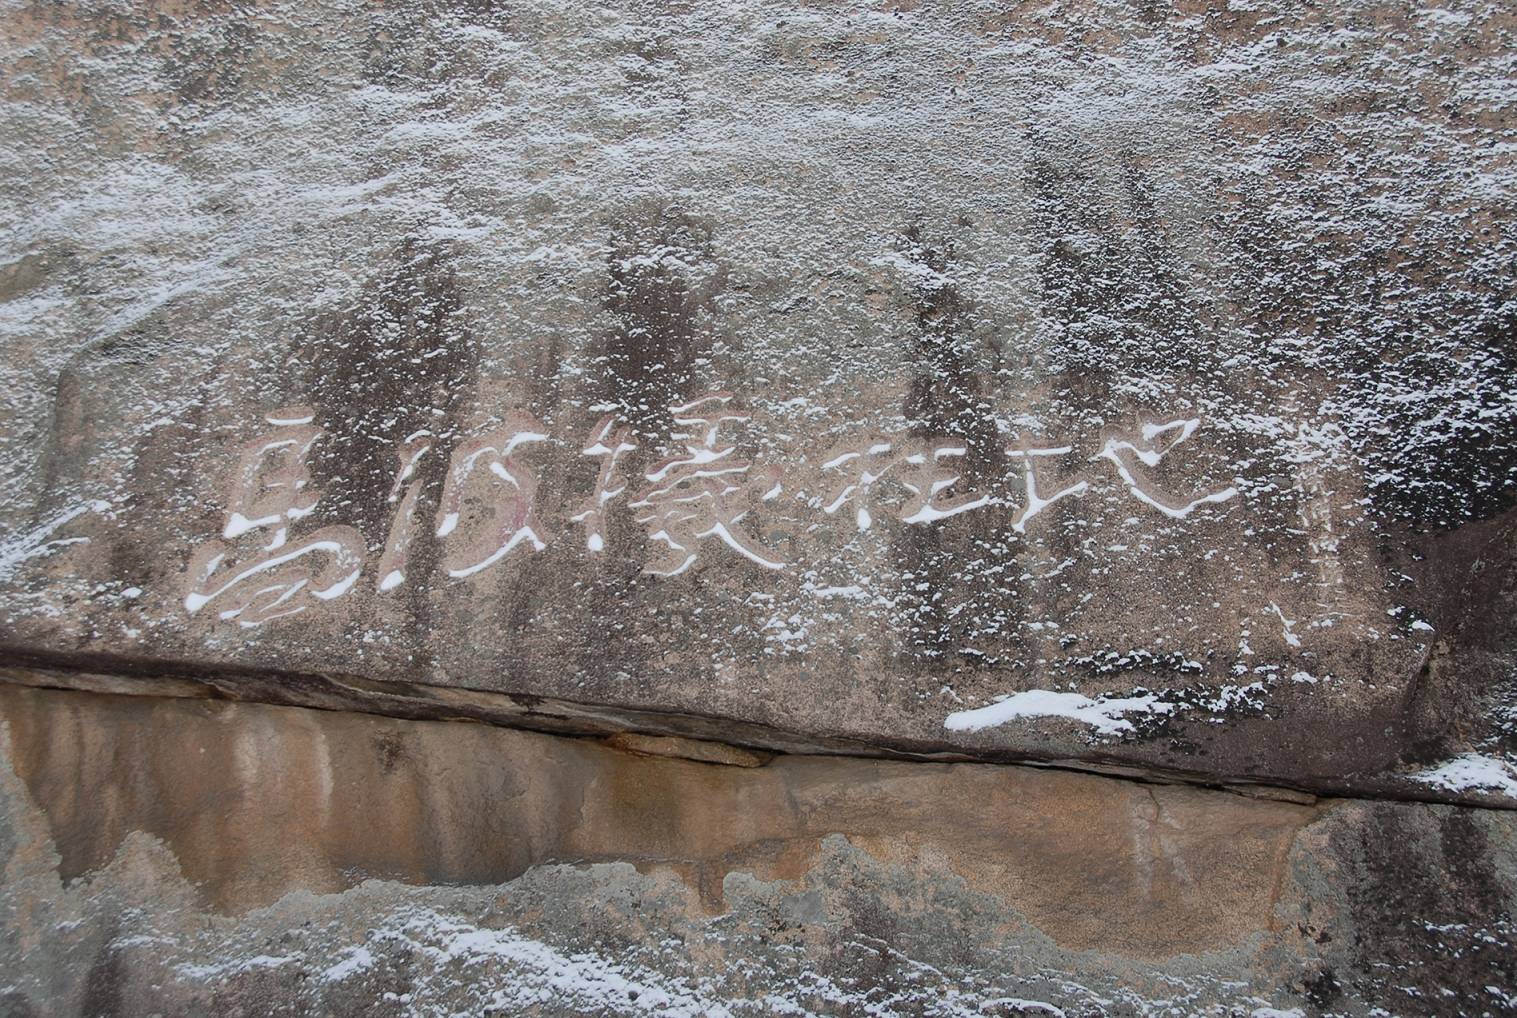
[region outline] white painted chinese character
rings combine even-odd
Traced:
[[[823,504],[823,510],[830,515],[850,501],[856,502],[855,516],[857,528],[862,531],[871,528],[872,518],[868,506],[873,484],[901,461],[901,456],[892,456],[893,442],[881,439],[835,450],[822,464],[822,470],[841,470],[846,472],[845,478]]]
[[[1139,438],[1115,437],[1106,439],[1102,450],[1091,459],[1105,459],[1115,466],[1121,479],[1135,498],[1173,518],[1183,518],[1203,504],[1227,502],[1238,494],[1237,489],[1231,486],[1185,502],[1166,495],[1143,473],[1143,468],[1151,469],[1157,466],[1169,452],[1188,439],[1200,425],[1200,419],[1182,419],[1160,424],[1150,423],[1142,426]]]
[[[324,526],[294,542],[289,541],[289,524],[313,513],[321,494],[311,487],[307,458],[322,430],[313,424],[314,412],[306,407],[290,407],[270,414],[264,419],[276,429],[244,445],[234,479],[222,540],[208,541],[193,552],[188,569],[189,589],[184,603],[191,616],[213,602],[219,602],[218,618],[250,627],[305,611],[316,602],[334,600],[349,592],[360,576],[364,551],[363,538],[353,526]],[[247,559],[229,564],[230,541],[253,533],[269,533],[268,542]]]
[[[578,513],[571,517],[572,522],[583,522],[586,527],[586,546],[593,554],[604,551],[607,520],[607,504],[626,490],[626,481],[618,471],[617,464],[619,458],[638,447],[628,440],[632,430],[626,426],[616,428],[616,418],[607,415],[595,427],[581,455],[598,457],[601,463],[594,491]]]
[[[823,503],[823,510],[831,515],[850,501],[856,502],[856,524],[860,530],[867,530],[873,524],[868,504],[875,482],[894,469],[894,478],[910,495],[900,510],[899,517],[905,523],[933,522],[991,504],[990,495],[964,495],[948,501],[943,500],[942,493],[960,479],[961,473],[942,462],[946,458],[966,455],[968,447],[956,439],[911,440],[904,445],[887,440],[870,441],[836,450],[823,464],[821,469],[842,471],[846,477]]]
[[[956,440],[938,439],[921,443],[904,457],[907,469],[899,479],[912,495],[902,509],[901,520],[907,523],[933,522],[988,505],[992,498],[987,494],[978,495],[966,494],[947,502],[939,501],[942,492],[960,480],[960,472],[941,463],[945,457],[960,457],[967,454],[967,446]]]
[[[686,571],[697,559],[697,541],[715,536],[739,554],[766,569],[784,569],[785,562],[738,529],[738,524],[748,514],[754,494],[763,502],[778,496],[782,489],[778,468],[772,467],[750,474],[752,463],[731,458],[736,446],[719,444],[718,435],[722,423],[747,421],[749,416],[725,409],[731,398],[730,393],[712,393],[672,409],[675,424],[694,427],[694,433],[673,436],[686,441],[685,453],[665,461],[645,474],[651,486],[629,505],[638,512],[637,521],[647,526],[650,540],[668,546],[663,556],[645,567],[645,572],[670,577]]]
[[[415,507],[423,485],[420,479],[412,480],[418,464],[433,448],[434,439],[430,431],[420,430],[407,437],[397,452],[400,466],[388,498],[389,503],[397,506],[379,566],[378,591],[387,592],[400,586],[405,580],[410,548],[416,533]]]
[[[1086,492],[1090,486],[1087,480],[1081,479],[1047,494],[1042,490],[1040,466],[1049,458],[1067,456],[1073,452],[1073,447],[1067,446],[1034,448],[1024,443],[1007,449],[1007,454],[1021,459],[1023,464],[1023,484],[1026,502],[1013,520],[1013,530],[1018,533],[1025,533],[1028,524],[1041,513],[1064,498]]]
[[[464,542],[464,549],[443,563],[448,575],[459,578],[471,576],[495,564],[521,543],[529,543],[537,552],[545,549],[544,531],[535,515],[534,502],[539,482],[533,473],[516,462],[512,454],[522,445],[545,441],[548,437],[539,421],[526,414],[515,414],[496,432],[465,442],[452,456],[436,523],[436,536],[446,538],[458,531],[467,494],[485,484],[504,486],[504,492],[485,499],[495,526],[480,529]]]

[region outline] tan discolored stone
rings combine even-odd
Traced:
[[[713,764],[716,746],[679,745],[679,754],[633,752],[599,742],[454,722],[408,721],[336,711],[1,686],[0,715],[0,962],[13,976],[5,1006],[81,1015],[281,1008],[358,1015],[406,996],[401,1015],[488,1008],[508,999],[527,1014],[638,1013],[673,1005],[710,1013],[780,1006],[836,1015],[888,998],[899,1013],[950,1000],[959,1014],[994,1013],[1010,999],[1030,1008],[1108,1011],[1112,999],[1203,1014],[1271,1005],[1363,1015],[1415,994],[1440,1006],[1450,985],[1470,985],[1493,1001],[1512,984],[1509,911],[1517,901],[1514,813],[1411,804],[1333,801],[1310,805],[1045,769],[785,755],[758,767]],[[644,1004],[610,992],[629,981]]]
[[[1180,787],[1152,786],[1065,772],[968,764],[929,764],[783,755],[760,767],[752,755],[729,749],[739,766],[711,766],[724,753],[687,745],[654,755],[592,742],[465,724],[406,722],[343,713],[184,700],[154,700],[0,687],[16,770],[50,823],[65,879],[105,866],[132,830],[162,839],[208,902],[233,911],[265,905],[295,887],[332,892],[371,876],[422,884],[503,883],[546,861],[621,861],[681,873],[714,913],[722,910],[721,886],[729,872],[749,872],[762,880],[800,881],[815,864],[823,841],[834,834],[929,883],[952,880],[991,897],[1063,947],[1160,957],[1240,943],[1271,928],[1270,913],[1291,839],[1316,813],[1308,808]]]
[[[763,767],[773,759],[774,754],[754,751],[727,744],[668,736],[655,736],[632,733],[620,733],[607,737],[606,745],[629,752],[652,756],[673,757],[729,766],[748,767]]]

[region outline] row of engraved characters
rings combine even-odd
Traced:
[[[355,527],[327,525],[291,541],[289,527],[314,511],[321,494],[312,487],[307,458],[322,432],[309,408],[296,407],[267,415],[274,430],[243,446],[221,539],[204,543],[191,556],[185,606],[192,615],[215,601],[218,617],[252,627],[340,597],[356,586],[362,571],[365,543]],[[627,502],[656,550],[645,571],[658,576],[677,576],[694,565],[703,541],[714,540],[764,569],[783,569],[786,563],[741,527],[753,504],[775,498],[783,491],[778,467],[756,468],[720,438],[723,427],[749,420],[730,406],[732,394],[719,391],[670,408],[684,450],[645,472],[646,488]],[[468,577],[489,568],[519,546],[541,551],[547,543],[534,509],[538,478],[517,460],[517,449],[549,438],[538,421],[516,414],[491,433],[468,440],[453,452],[434,526],[435,535],[451,544],[443,565],[450,577]],[[839,481],[821,507],[830,515],[851,503],[858,528],[869,529],[872,486],[888,475],[908,494],[898,516],[910,525],[941,520],[994,503],[988,495],[945,495],[960,477],[951,461],[967,452],[964,444],[946,439],[905,443],[880,439],[840,450],[822,463]],[[1144,475],[1199,427],[1199,419],[1145,425],[1136,436],[1109,438],[1092,460],[1107,460],[1134,497],[1173,518],[1183,518],[1203,504],[1229,501],[1237,492],[1231,487],[1183,502],[1166,495]],[[418,530],[419,462],[433,451],[434,435],[420,430],[404,440],[389,501],[396,507],[375,582],[380,593],[392,592],[406,581],[409,552]],[[628,487],[619,462],[636,448],[629,428],[606,416],[595,426],[581,453],[600,462],[593,492],[571,518],[584,527],[586,548],[594,555],[605,550],[608,508]],[[1083,479],[1048,492],[1042,485],[1040,459],[1071,454],[1070,446],[1036,448],[1023,444],[1006,451],[1022,463],[1025,500],[1012,520],[1018,533],[1047,508],[1090,487]],[[459,528],[467,496],[489,484],[490,525]],[[228,541],[255,533],[267,539],[252,556],[230,563]]]

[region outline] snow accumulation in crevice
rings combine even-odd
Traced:
[[[1133,724],[1123,716],[1130,713],[1169,714],[1180,705],[1160,700],[1153,695],[1095,700],[1078,693],[1043,690],[1039,689],[1020,692],[985,707],[951,713],[943,722],[946,730],[972,732],[1005,724],[1016,719],[1042,717],[1064,717],[1089,725],[1102,734],[1117,735],[1133,731]]]
[[[1019,692],[982,707],[954,712],[945,717],[944,726],[949,731],[976,732],[1018,720],[1053,717],[1066,718],[1090,726],[1099,736],[1121,736],[1135,733],[1139,726],[1128,716],[1135,715],[1138,722],[1193,711],[1209,714],[1216,723],[1235,710],[1259,710],[1259,698],[1270,686],[1272,679],[1243,685],[1229,684],[1215,689],[1197,688],[1155,692],[1139,688],[1126,696],[1099,695],[1095,699],[1076,692],[1036,689]]]
[[[1412,780],[1437,788],[1455,792],[1498,792],[1517,799],[1517,767],[1509,761],[1475,752],[1468,752],[1429,769],[1413,774]]]

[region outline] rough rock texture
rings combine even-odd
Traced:
[[[386,710],[384,692],[483,691],[754,727],[768,744],[1093,761],[1338,792],[1513,802],[1517,390],[1513,389],[1513,16],[1507,5],[1058,3],[672,4],[6,5],[0,81],[5,252],[1,640],[14,661],[122,673],[212,676],[252,698],[303,701],[305,687],[339,677],[363,709]]]
[[[0,855],[0,1014],[704,1014],[1517,1013],[1511,920],[1517,865],[1517,189],[1517,15],[1509,3],[1031,0],[156,2],[0,0]]]
[[[1300,804],[1025,767],[787,756],[754,768],[627,752],[600,742],[456,723],[418,722],[282,707],[101,695],[0,688],[0,873],[0,997],[11,1014],[840,1014],[1037,1015],[1321,1013],[1502,1014],[1516,1007],[1517,812],[1334,800]]]

